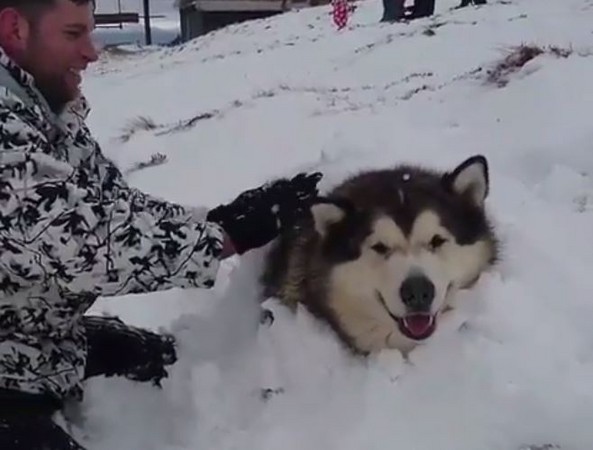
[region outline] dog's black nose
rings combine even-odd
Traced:
[[[429,310],[435,295],[435,286],[425,275],[413,275],[404,280],[400,288],[400,295],[404,304],[413,311],[425,311]]]

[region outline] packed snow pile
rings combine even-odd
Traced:
[[[89,124],[106,152],[127,173],[131,185],[184,205],[214,206],[268,180],[306,170],[321,170],[323,192],[357,170],[410,162],[448,170],[470,155],[485,154],[490,164],[491,191],[486,203],[503,243],[501,263],[459,298],[457,310],[428,342],[411,353],[409,361],[362,361],[350,357],[327,329],[302,310],[295,316],[271,298],[264,303],[276,316],[271,326],[259,325],[258,280],[266,247],[224,263],[214,290],[180,290],[99,300],[90,314],[116,314],[130,323],[175,333],[180,356],[161,388],[115,378],[91,380],[74,434],[91,449],[162,450],[364,450],[504,450],[535,449],[590,450],[593,446],[593,276],[593,130],[591,123],[593,64],[593,0],[490,0],[486,6],[454,9],[457,1],[439,0],[435,16],[406,23],[380,23],[381,2],[360,1],[346,29],[335,30],[329,5],[306,9],[271,18],[231,26],[179,46],[105,53],[86,78],[84,89],[93,107]]]

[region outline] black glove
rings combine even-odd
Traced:
[[[177,361],[177,357],[174,336],[158,334],[148,330],[127,325],[120,319],[116,317],[90,316],[83,316],[82,324],[85,328],[88,344],[87,364],[85,370],[85,378],[101,375],[108,377],[116,375],[137,381],[150,381],[157,386],[161,386],[161,380],[169,375],[164,368]]]
[[[251,249],[263,246],[272,240],[282,231],[290,227],[299,219],[308,215],[310,211],[310,207],[318,194],[317,184],[322,177],[322,173],[316,172],[311,174],[300,173],[291,179],[281,179],[265,184],[260,187],[243,192],[230,204],[218,206],[208,212],[207,220],[218,223],[226,232],[232,241],[237,253],[241,254]]]

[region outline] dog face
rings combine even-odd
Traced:
[[[436,328],[438,315],[444,309],[454,292],[473,283],[494,257],[494,242],[487,223],[483,208],[488,191],[488,176],[486,160],[479,155],[465,161],[451,172],[436,174],[409,167],[366,174],[364,178],[352,179],[326,203],[315,204],[312,208],[315,228],[320,237],[321,251],[331,268],[331,285],[352,303],[358,303],[353,308],[382,322],[388,317],[404,337],[419,342],[432,335]]]

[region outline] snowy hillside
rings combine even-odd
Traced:
[[[179,291],[101,300],[91,312],[117,314],[132,324],[174,330],[179,339],[180,358],[161,390],[119,379],[95,379],[88,384],[84,431],[76,430],[90,450],[124,449],[129,450],[518,450],[524,445],[558,444],[563,450],[593,449],[593,210],[593,89],[593,0],[490,0],[486,7],[452,10],[457,0],[437,0],[437,16],[404,24],[379,24],[381,2],[361,0],[348,28],[336,32],[326,6],[220,30],[179,47],[122,54],[105,54],[86,77],[85,90],[94,108],[89,123],[107,153],[126,171],[133,185],[175,202],[211,206],[230,200],[241,191],[275,177],[311,169],[324,171],[323,191],[358,169],[411,162],[447,169],[478,152],[488,156],[491,172],[491,193],[487,202],[504,243],[502,263],[461,298],[456,312],[425,345],[412,353],[410,363],[392,362],[391,371],[400,373],[394,380],[373,360],[366,367],[346,357],[330,334],[304,314],[293,317],[270,299],[267,303],[277,318],[271,327],[258,328],[256,298],[262,250],[224,264],[216,290]],[[500,64],[520,44],[539,46],[522,60]],[[139,170],[132,169],[158,152],[167,156],[166,164]],[[154,127],[131,133],[127,123],[141,115],[150,119]],[[264,402],[260,388],[284,389]]]

